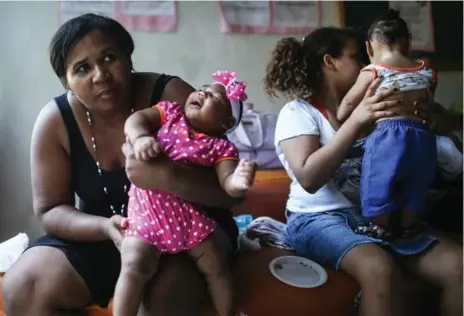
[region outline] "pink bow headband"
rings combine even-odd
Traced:
[[[243,110],[243,102],[247,100],[247,95],[245,92],[246,86],[246,82],[238,81],[236,78],[236,72],[221,71],[217,71],[211,76],[215,82],[224,86],[226,90],[226,94],[231,103],[232,109],[232,114],[235,119],[235,125],[230,129],[226,132],[228,133],[232,132],[238,125],[240,122]]]

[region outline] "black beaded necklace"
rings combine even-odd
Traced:
[[[94,152],[96,165],[98,174],[100,176],[103,190],[106,197],[109,199],[109,196],[108,189],[104,183],[103,178],[103,174],[104,174],[97,156],[97,143],[93,134],[93,128],[92,121],[93,123],[91,112],[86,108],[87,119],[90,129],[92,148]],[[123,203],[120,210],[119,214],[117,212],[114,206],[110,203],[110,208],[113,214],[115,215],[124,215],[125,204]],[[124,194],[127,194],[127,190],[128,190],[127,184],[125,184],[124,187]],[[133,106],[130,111],[131,114],[135,112]]]

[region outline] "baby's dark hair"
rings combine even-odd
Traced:
[[[401,40],[405,40],[409,42],[411,38],[410,32],[406,22],[400,17],[400,12],[396,10],[390,10],[387,14],[375,20],[371,25],[368,31],[368,40],[376,40],[384,44],[391,45],[397,43]]]
[[[359,35],[353,29],[332,27],[322,27],[312,32],[301,41],[291,37],[281,39],[277,44],[267,65],[266,75],[264,79],[264,90],[271,97],[276,97],[280,94],[287,98],[298,98],[306,100],[317,94],[323,83],[323,75],[322,68],[324,55],[328,54],[334,57],[340,57],[343,53],[344,48],[349,40],[359,40]]]

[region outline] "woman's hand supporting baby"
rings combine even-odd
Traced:
[[[121,243],[123,238],[123,232],[125,228],[126,228],[128,224],[128,220],[125,218],[119,215],[115,215],[106,220],[102,228],[104,233],[108,236],[108,238],[112,240],[116,247],[120,250]]]

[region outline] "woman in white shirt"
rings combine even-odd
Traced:
[[[281,95],[291,100],[281,109],[276,127],[275,142],[278,156],[292,180],[287,206],[288,232],[293,247],[297,253],[334,269],[340,269],[353,276],[362,288],[362,300],[360,314],[370,316],[401,315],[401,268],[406,268],[443,289],[442,303],[442,315],[462,315],[462,248],[452,241],[432,233],[425,227],[407,240],[386,241],[354,233],[356,227],[367,226],[367,221],[362,216],[359,208],[355,206],[338,191],[333,180],[333,176],[359,136],[367,131],[377,119],[394,116],[400,109],[422,116],[424,107],[418,102],[414,108],[408,109],[393,97],[394,90],[387,90],[374,95],[375,89],[380,82],[377,78],[371,85],[364,99],[341,127],[336,118],[337,109],[343,97],[355,82],[361,68],[359,44],[357,34],[345,29],[325,27],[315,30],[302,41],[292,38],[285,38],[279,41],[272,54],[264,81],[266,92],[273,97]]]

